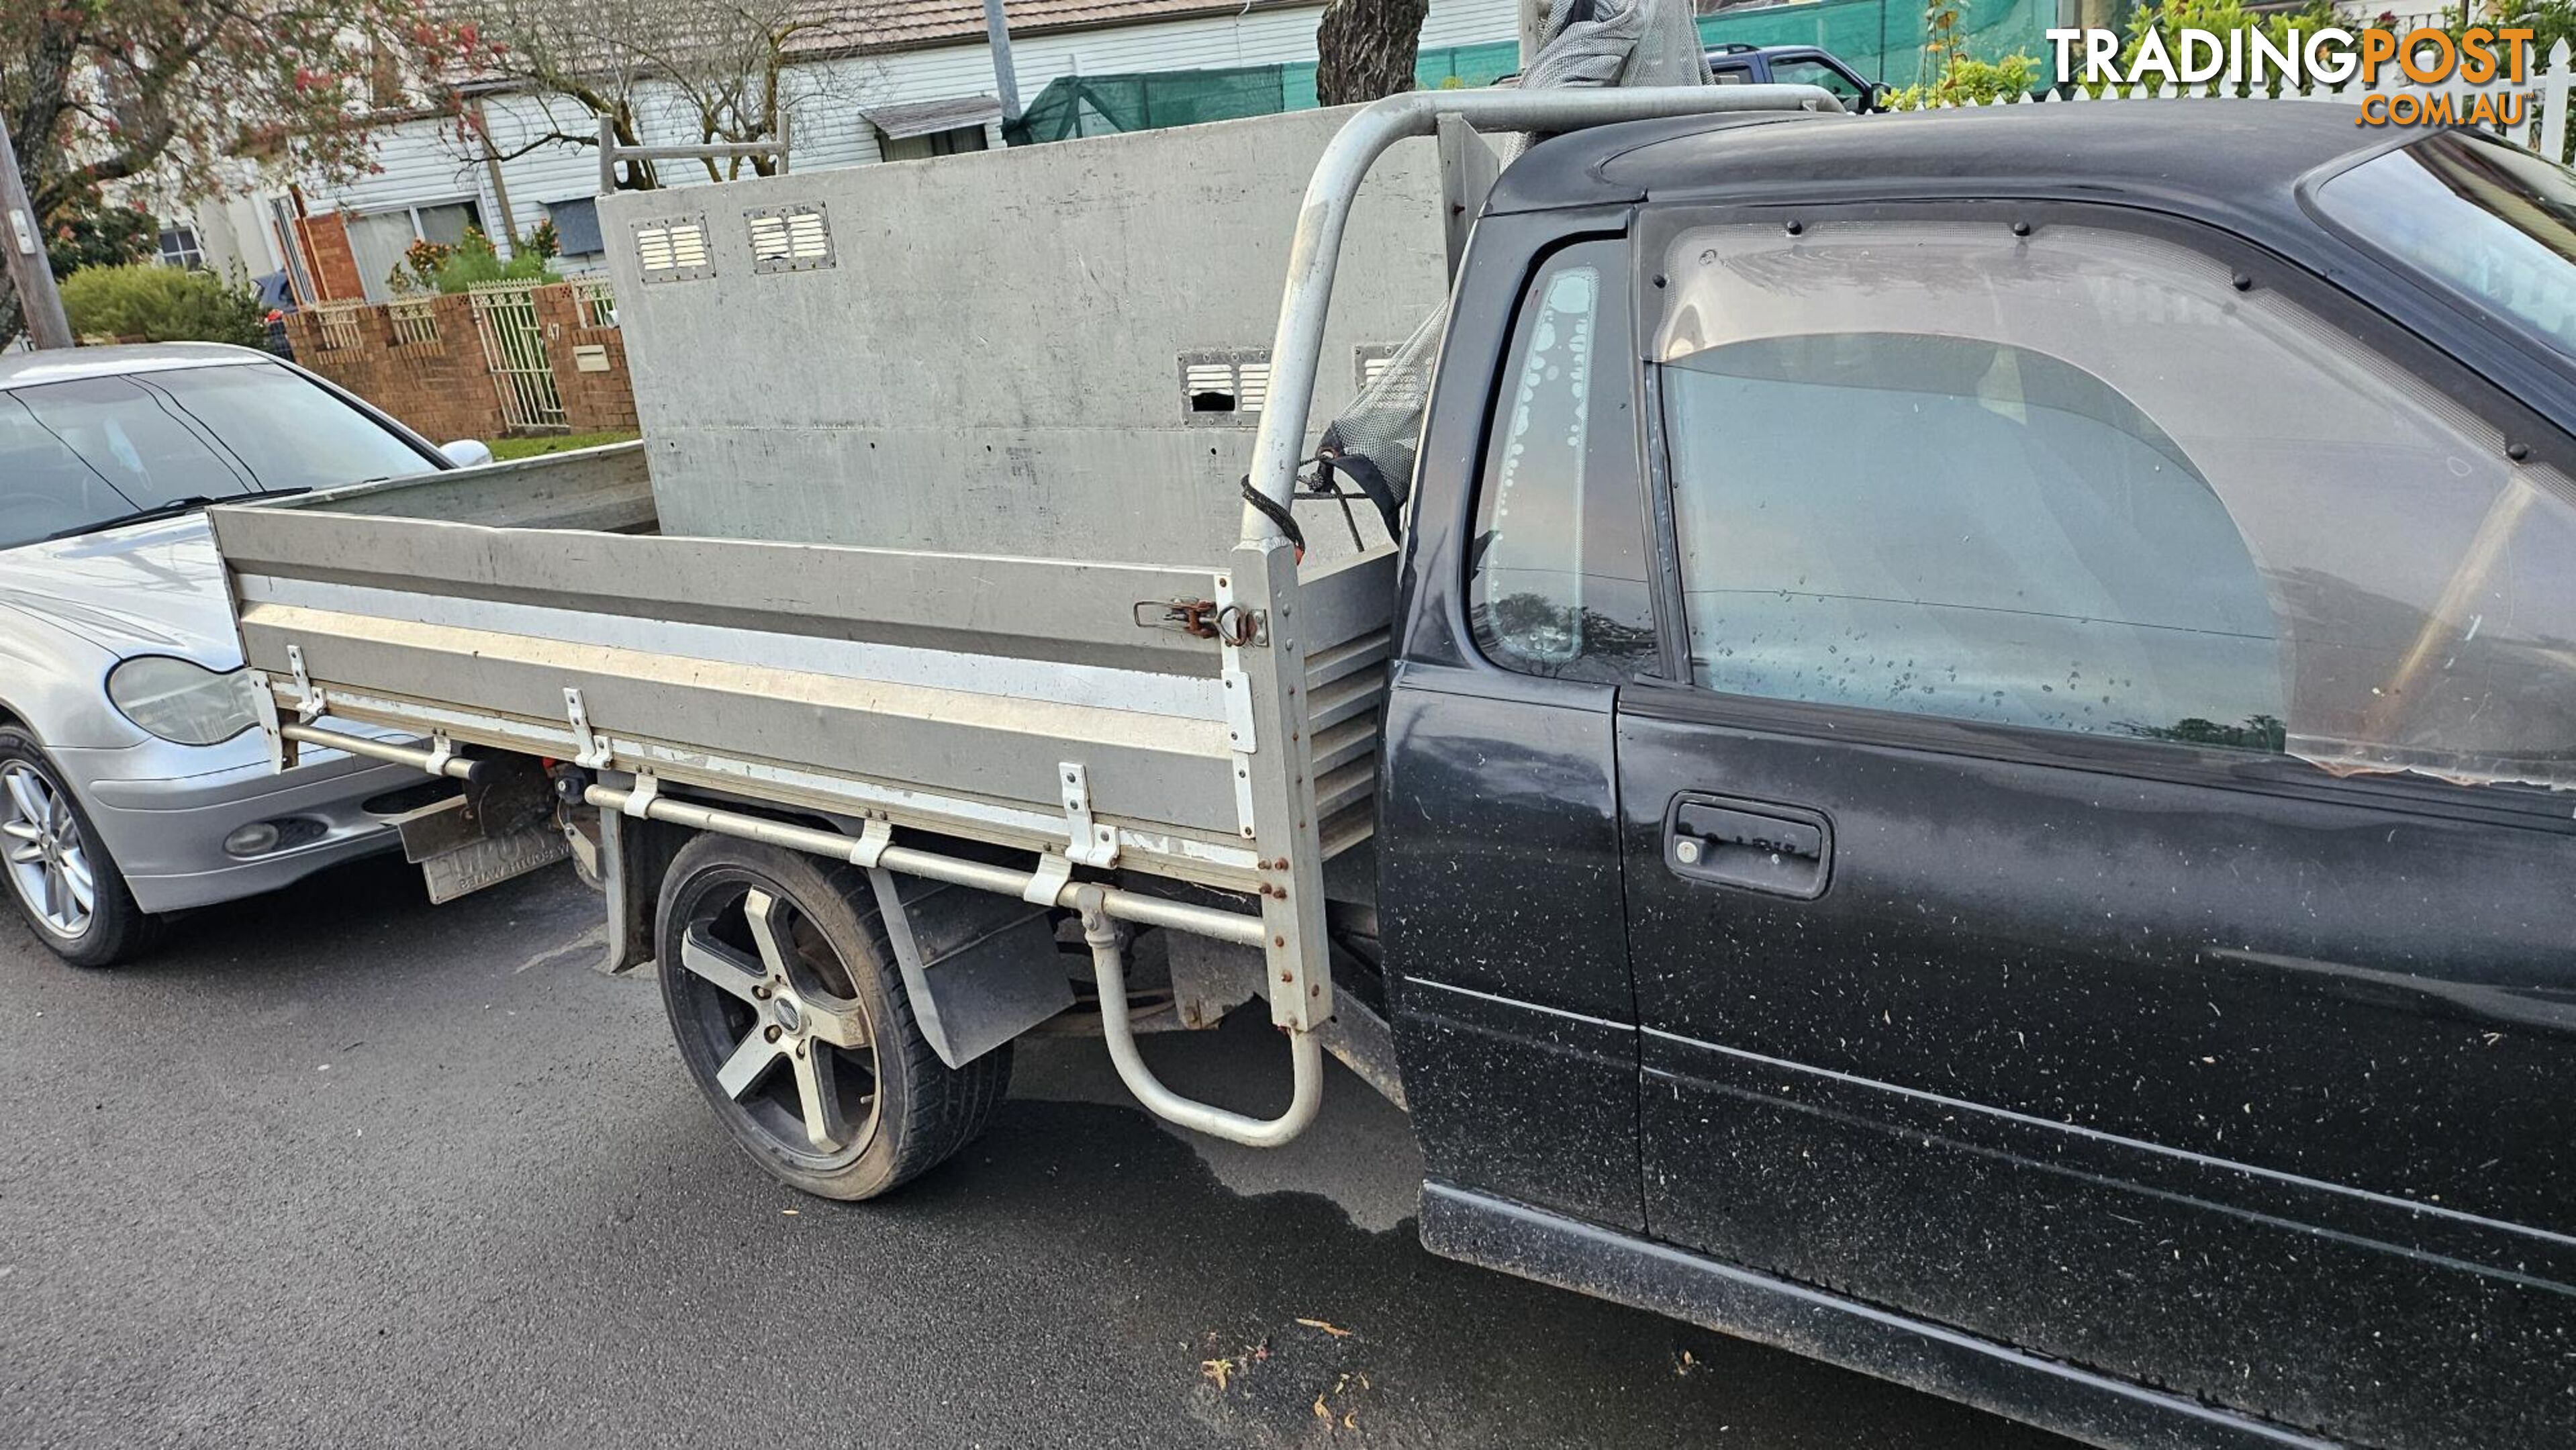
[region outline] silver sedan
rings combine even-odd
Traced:
[[[0,874],[41,941],[72,964],[97,967],[128,958],[146,945],[164,914],[277,888],[330,864],[394,845],[395,836],[363,808],[369,799],[419,781],[418,773],[325,752],[280,775],[258,731],[204,505],[423,472],[490,457],[479,443],[436,448],[342,390],[256,351],[175,344],[0,355]]]

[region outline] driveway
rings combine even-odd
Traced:
[[[2063,1443],[1884,1383],[1424,1254],[1409,1223],[1419,1170],[1400,1116],[1336,1068],[1322,1127],[1275,1155],[1186,1141],[1122,1103],[1096,1041],[1031,1043],[993,1131],[945,1169],[878,1205],[826,1205],[773,1185],[732,1150],[676,1064],[652,983],[595,974],[597,900],[559,871],[433,910],[398,863],[377,860],[188,920],[149,964],[99,975],[62,968],[9,916],[0,924],[0,1445],[1380,1446],[2061,1447]],[[1218,1057],[1235,1046],[1283,1078],[1286,1059],[1256,1023],[1244,1040],[1153,1038],[1146,1053],[1168,1079],[1205,1090]]]

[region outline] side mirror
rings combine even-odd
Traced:
[[[441,446],[439,451],[456,467],[468,468],[493,463],[495,456],[491,448],[484,442],[469,439],[449,442]]]
[[[1893,88],[1882,82],[1868,83],[1857,110],[1866,113],[1872,113],[1884,110],[1893,93]]]

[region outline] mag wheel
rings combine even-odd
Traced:
[[[119,871],[100,847],[75,798],[30,735],[12,728],[0,729],[0,872],[40,939],[67,962],[84,967],[108,966],[127,958],[149,943],[153,921],[136,906]]]
[[[980,1132],[1007,1089],[1011,1051],[1007,1045],[956,1070],[940,1062],[917,1028],[862,874],[787,850],[709,835],[684,848],[668,872],[659,907],[658,978],[681,1057],[729,1132],[774,1176],[805,1191],[830,1198],[864,1199],[889,1190],[942,1162]]]

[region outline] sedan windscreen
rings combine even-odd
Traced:
[[[0,394],[0,549],[111,523],[187,500],[320,488],[423,472],[437,466],[403,440],[326,391],[280,366],[253,363],[47,383]]]
[[[374,479],[422,473],[438,466],[373,420],[302,377],[280,366],[266,365],[202,368],[146,374],[137,381],[163,394],[222,445],[262,491],[329,488]]]

